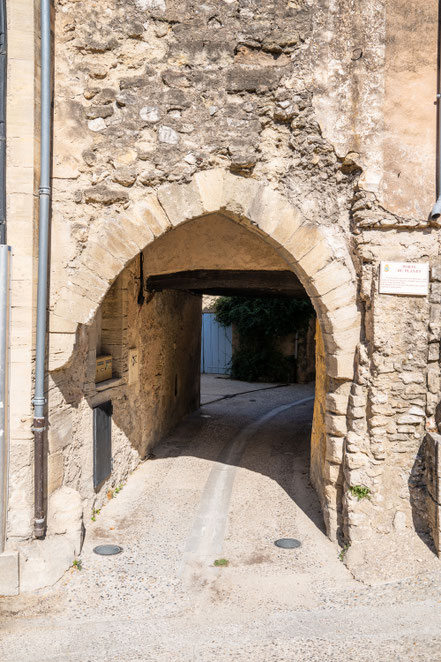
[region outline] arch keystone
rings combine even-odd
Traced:
[[[219,211],[221,209],[222,205],[224,186],[224,179],[225,171],[219,167],[215,169],[201,171],[195,175],[194,180],[198,189],[202,206],[203,213],[211,213]]]
[[[222,203],[222,208],[237,218],[247,218],[247,212],[252,205],[253,201],[259,190],[263,185],[254,180],[241,177],[230,173],[226,173],[224,183]]]

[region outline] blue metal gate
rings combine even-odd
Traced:
[[[229,374],[232,355],[232,327],[223,327],[216,321],[214,313],[208,313],[204,312],[202,316],[202,331],[201,354],[201,372],[211,374]]]

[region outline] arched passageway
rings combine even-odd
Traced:
[[[187,413],[199,405],[199,364],[200,292],[208,290],[286,290],[311,299],[321,328],[318,360],[320,380],[315,408],[313,439],[312,478],[322,504],[328,535],[336,537],[339,523],[346,410],[360,325],[356,304],[353,267],[345,244],[335,229],[307,224],[283,196],[264,184],[215,170],[198,173],[190,184],[166,184],[124,214],[96,221],[82,254],[68,268],[68,280],[55,290],[51,314],[50,359],[52,395],[50,418],[54,422],[60,407],[70,410],[72,423],[69,441],[62,449],[65,465],[64,484],[72,484],[91,504],[104,497],[107,487],[124,479],[151,447]],[[111,477],[91,491],[91,452],[92,410],[108,400],[113,402],[113,466]],[[113,356],[114,378],[103,385],[95,382],[95,358],[104,349]],[[49,443],[49,459],[61,453]],[[136,371],[130,370],[131,361],[137,363]]]

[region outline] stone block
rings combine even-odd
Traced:
[[[324,236],[321,230],[318,226],[309,224],[310,225],[301,225],[292,236],[285,244],[284,248],[290,252],[296,262],[300,262],[302,258],[306,255],[316,246],[320,244],[324,241]],[[307,272],[304,271],[304,275],[308,276]]]
[[[352,380],[354,376],[354,359],[355,351],[349,353],[343,352],[339,352],[331,356],[327,357],[327,371],[329,376],[333,378],[345,380]]]
[[[130,237],[126,235],[126,230],[119,217],[110,217],[100,224],[100,229],[99,238],[104,249],[125,265],[139,253],[139,248],[137,243]]]
[[[338,464],[343,461],[344,438],[340,437],[328,436],[326,444],[326,460],[331,463]]]
[[[61,487],[63,481],[64,471],[64,460],[62,452],[59,452],[54,454],[50,454],[48,457],[48,494],[50,495],[56,490]]]
[[[48,435],[49,451],[50,453],[54,453],[62,449],[72,442],[72,411],[71,407],[63,407],[65,408],[55,410],[50,412],[49,417]]]
[[[76,291],[67,287],[65,287],[60,290],[59,296],[53,308],[53,313],[59,317],[67,320],[85,324],[92,319],[96,311],[97,303],[80,291]],[[53,334],[54,336],[59,335],[67,335],[65,334]]]
[[[438,366],[434,370],[429,369],[427,375],[427,382],[428,388],[431,393],[439,393],[440,389],[440,376]]]
[[[326,420],[327,430],[329,434],[339,437],[344,437],[347,433],[347,421],[346,416],[341,416],[328,413],[326,415]]]
[[[346,350],[350,347],[356,347],[360,340],[360,334],[361,328],[359,323],[357,322],[351,329],[342,330],[336,326],[333,333],[323,332],[323,339],[327,352],[331,354]],[[332,322],[332,316],[331,319],[326,326],[331,326]]]
[[[413,425],[418,425],[424,422],[424,418],[420,416],[418,416],[407,413],[398,417],[397,420],[398,425],[406,425],[404,426]]]
[[[338,287],[344,283],[352,283],[352,275],[348,268],[342,263],[334,260],[328,264],[311,278],[313,286],[318,296],[325,295]]]
[[[124,261],[121,257],[117,258],[110,253],[103,245],[100,238],[95,238],[93,234],[88,241],[85,249],[81,257],[80,269],[83,264],[89,271],[95,271],[104,281],[111,282],[122,269],[124,265]]]
[[[333,250],[325,238],[315,244],[315,246],[303,256],[299,259],[298,264],[305,274],[310,278],[333,260]]]
[[[154,236],[155,237],[159,237],[167,230],[171,228],[171,223],[158,200],[156,194],[150,194],[141,201],[136,203],[133,210],[134,218],[143,220],[148,226]]]
[[[50,496],[48,504],[48,524],[47,531],[48,535],[65,536],[73,545],[75,554],[79,554],[81,548],[83,531],[83,511],[81,495],[75,490],[67,486],[63,486],[58,489]]]
[[[250,221],[258,226],[260,230],[277,241],[284,247],[287,241],[301,225],[303,218],[298,209],[288,204],[287,201],[269,186],[263,186],[258,192],[247,211],[247,215]]]
[[[263,185],[251,179],[247,179],[230,173],[226,173],[224,183],[222,207],[234,217],[244,218],[248,218],[248,214],[254,199],[258,194]]]
[[[429,345],[428,354],[428,361],[431,362],[438,362],[440,357],[440,347],[439,343],[433,343]]]
[[[70,270],[69,277],[68,275],[69,286],[73,288],[74,287],[81,291],[87,292],[87,297],[96,303],[99,303],[109,286],[109,281],[104,279],[99,275],[97,273],[97,267],[95,270],[91,270],[83,264],[74,270]]]
[[[355,304],[356,300],[356,288],[354,284],[350,282],[345,282],[329,292],[320,297],[319,302],[322,307],[328,310],[334,310],[351,304]]]
[[[49,329],[50,333],[62,333],[75,334],[77,326],[77,323],[60,317],[52,313],[49,316]]]
[[[204,212],[198,188],[194,181],[189,184],[182,185],[178,184],[164,184],[158,189],[157,196],[160,203],[174,227],[185,221],[201,216]]]
[[[0,597],[7,596],[16,596],[19,592],[19,553],[16,551],[7,551],[0,554]]]
[[[220,168],[213,169],[199,172],[195,175],[194,180],[199,192],[203,213],[212,213],[221,209],[223,197],[224,178],[225,172]]]
[[[137,245],[139,250],[143,250],[146,246],[154,240],[154,236],[149,226],[144,222],[139,222],[137,218],[126,216],[120,216],[120,223],[123,230],[128,239]]]
[[[329,412],[340,415],[346,416],[348,407],[348,396],[344,393],[328,393],[326,397],[326,408]]]
[[[369,462],[368,457],[364,454],[359,452],[357,453],[347,453],[346,458],[346,465],[349,470],[357,470],[368,466]]]
[[[48,537],[44,540],[35,540],[30,543],[19,546],[19,551],[20,592],[26,592],[34,591],[55,584],[72,565],[75,555],[74,544],[64,536]]]
[[[76,335],[74,334],[67,333],[65,334],[50,334],[49,349],[49,371],[60,369],[68,363],[72,355],[75,343]]]
[[[324,479],[330,483],[335,486],[342,484],[343,478],[343,473],[341,464],[336,464],[326,461],[324,469]]]

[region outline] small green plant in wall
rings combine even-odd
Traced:
[[[82,561],[78,559],[75,559],[73,562],[72,567],[78,571],[81,571],[82,569]]]
[[[124,486],[125,485],[121,484],[115,488],[114,491],[114,495],[118,494],[123,488]]]
[[[218,559],[214,561],[214,566],[217,567],[226,567],[229,565],[229,561],[226,559]]]
[[[92,521],[96,521],[96,516],[99,515],[101,509],[97,509],[93,508],[91,518]]]
[[[346,553],[350,547],[352,545],[349,543],[345,545],[344,545],[340,552],[338,556],[339,560],[343,562]]]
[[[363,485],[354,485],[349,488],[349,492],[360,501],[364,499],[370,499],[371,497],[371,493],[369,488]]]

